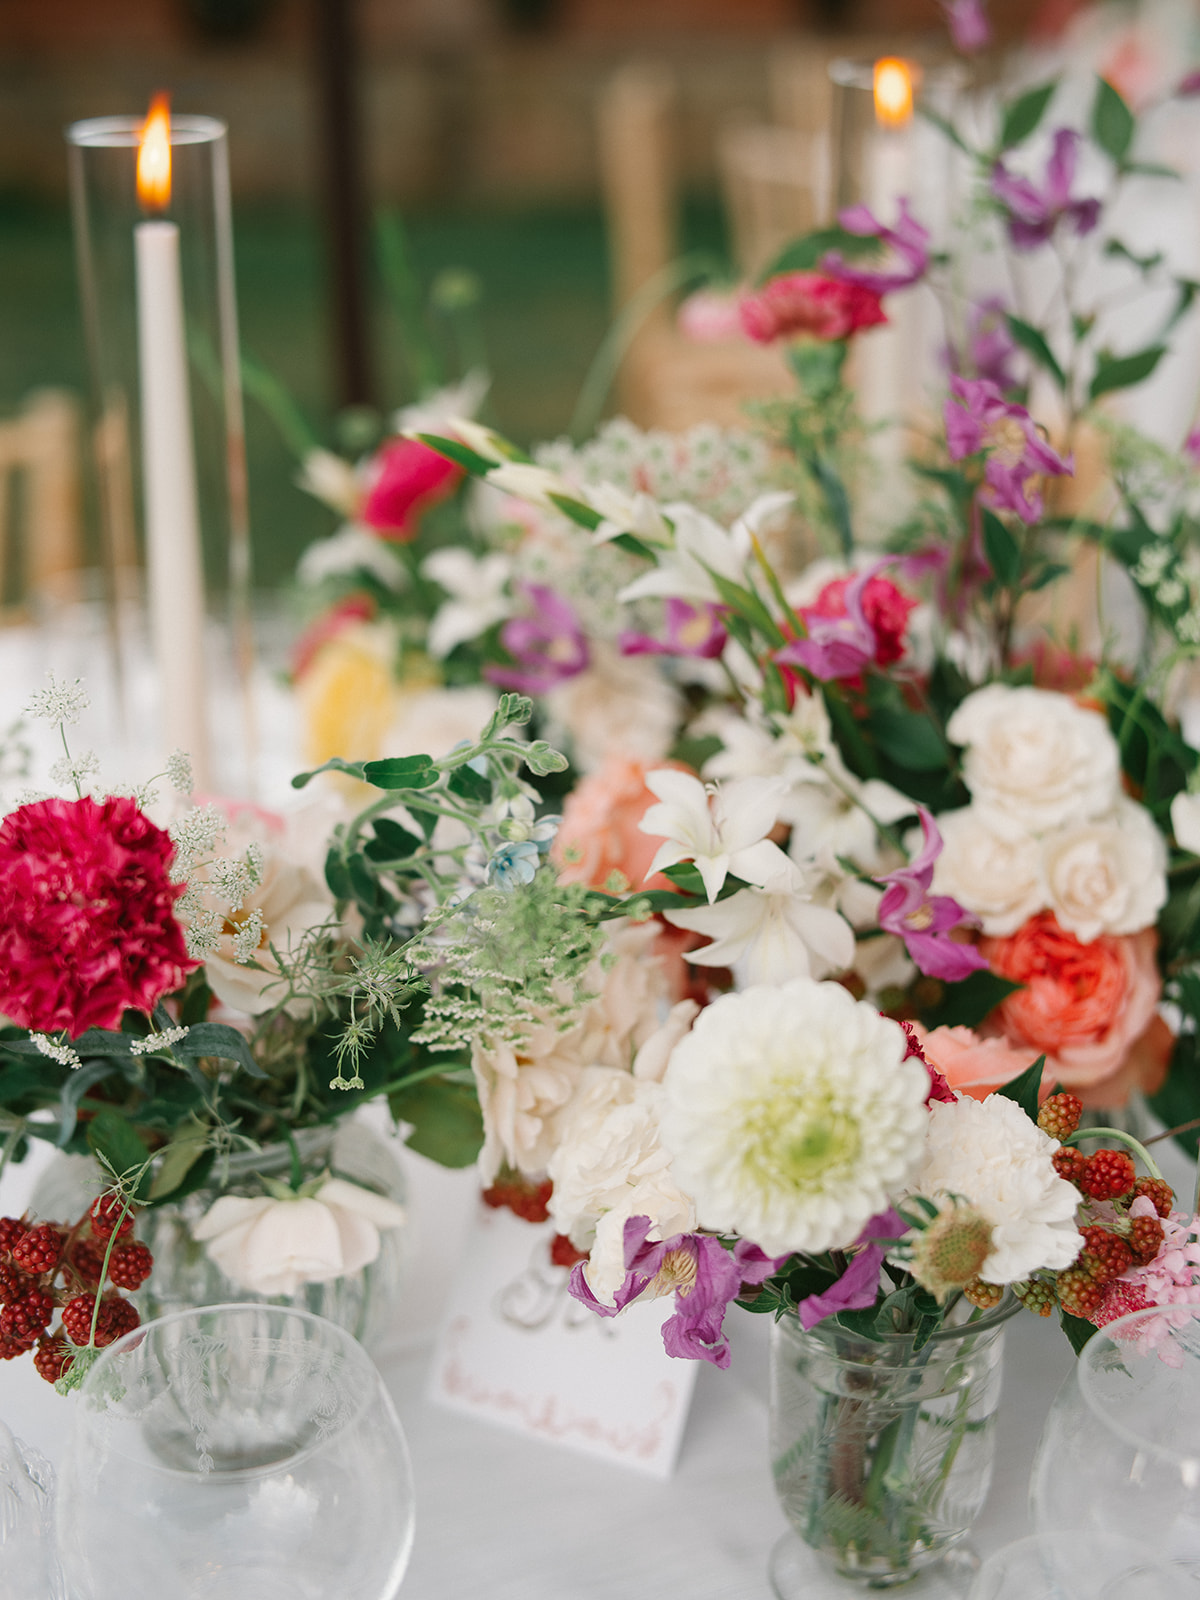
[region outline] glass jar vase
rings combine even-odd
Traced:
[[[238,1302],[260,1302],[290,1306],[325,1317],[368,1346],[378,1345],[386,1336],[402,1292],[411,1242],[409,1226],[381,1229],[379,1254],[367,1266],[326,1281],[301,1284],[294,1294],[267,1296],[232,1282],[193,1235],[194,1227],[220,1196],[260,1197],[270,1192],[265,1180],[292,1181],[292,1150],[285,1141],[235,1153],[214,1167],[213,1181],[181,1199],[138,1211],[137,1234],[154,1256],[154,1269],[146,1284],[132,1296],[144,1321],[191,1307]],[[326,1172],[403,1205],[407,1195],[406,1178],[393,1146],[362,1121],[350,1120],[297,1131],[295,1137],[304,1181]],[[103,1185],[99,1167],[87,1157],[63,1157],[46,1170],[35,1189],[32,1206],[37,1215],[56,1218],[80,1214]]]
[[[771,1581],[780,1600],[845,1592],[847,1583],[874,1590],[908,1583],[911,1594],[961,1593],[960,1572],[975,1560],[961,1549],[989,1488],[994,1450],[994,1421],[1000,1395],[1003,1324],[1017,1307],[1012,1298],[982,1317],[963,1302],[961,1320],[954,1318],[917,1349],[912,1332],[872,1339],[855,1334],[829,1319],[806,1331],[795,1316],[784,1316],[772,1330],[770,1456],[776,1491],[793,1532],[780,1541],[772,1555]]]

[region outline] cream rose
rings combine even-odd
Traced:
[[[1126,798],[1110,816],[1076,824],[1051,834],[1042,840],[1048,901],[1060,924],[1086,944],[1102,933],[1130,934],[1152,925],[1167,896],[1165,844],[1148,811]]]
[[[1016,687],[993,683],[967,696],[946,725],[950,740],[965,748],[963,774],[974,800],[1012,818],[1033,833],[1107,813],[1115,806],[1119,793],[1119,756],[1116,743],[1102,714],[1083,708],[1066,695],[1026,686]]]
[[[944,846],[934,866],[933,892],[951,897],[979,920],[984,933],[1000,936],[1010,934],[1046,904],[1042,851],[1038,840],[1010,816],[975,805],[940,815],[937,820]]]

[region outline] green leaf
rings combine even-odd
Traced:
[[[873,676],[869,688],[869,727],[882,754],[904,770],[924,772],[938,770],[945,765],[947,758],[946,744],[937,727],[927,714],[911,710],[905,703],[897,685],[889,680]]]
[[[348,762],[339,757],[333,757],[315,769],[295,775],[291,781],[292,788],[302,789],[318,774],[327,771],[342,772],[359,779],[363,778],[363,762]]]
[[[215,1057],[235,1062],[251,1076],[261,1079],[268,1076],[251,1055],[245,1035],[231,1026],[215,1023],[202,1023],[191,1027],[185,1037],[172,1047],[178,1057],[185,1060],[194,1060],[206,1057]]]
[[[1062,1328],[1077,1357],[1098,1330],[1095,1324],[1083,1318],[1080,1318],[1060,1309],[1060,1319]]]
[[[922,119],[934,126],[952,143],[965,154],[970,155],[975,154],[959,132],[950,121],[925,105],[919,105],[917,110]]]
[[[1045,1058],[1043,1053],[1023,1072],[1013,1079],[997,1088],[996,1093],[1016,1103],[1033,1122],[1037,1120],[1039,1105],[1039,1092],[1044,1074]]]
[[[1027,322],[1011,314],[1006,314],[1006,324],[1013,339],[1035,359],[1055,380],[1061,389],[1066,389],[1066,378],[1060,365],[1040,331]]]
[[[418,434],[417,438],[431,449],[463,468],[471,476],[480,477],[495,469],[499,463],[472,450],[459,441],[432,434]]]
[[[752,626],[756,627],[772,647],[777,648],[784,644],[784,637],[778,625],[759,597],[748,588],[738,584],[716,572],[710,570],[710,576],[723,602]]]
[[[878,256],[881,249],[880,241],[873,236],[864,236],[853,234],[837,226],[831,226],[810,233],[790,242],[768,265],[759,276],[758,283],[764,283],[774,276],[784,273],[815,268],[828,253],[837,250],[850,259]]]
[[[1148,347],[1129,356],[1117,358],[1100,356],[1089,390],[1089,398],[1094,401],[1103,394],[1115,390],[1130,387],[1142,381],[1152,373],[1165,353],[1166,347],[1160,344]]]
[[[1007,150],[1021,143],[1033,133],[1040,123],[1058,86],[1056,79],[1025,92],[1004,108],[1000,142],[1000,150]]]
[[[128,1121],[115,1111],[103,1111],[96,1114],[88,1124],[87,1139],[90,1148],[107,1166],[106,1176],[113,1174],[120,1178],[131,1178],[134,1173],[141,1170],[141,1175],[133,1189],[134,1194],[140,1198],[148,1195],[151,1181],[148,1165],[150,1150]]]
[[[330,891],[338,901],[353,899],[353,887],[344,856],[339,847],[335,846],[327,853],[325,864],[325,879]]]
[[[573,497],[552,493],[547,496],[569,519],[589,531],[594,531],[605,520],[603,514]]]
[[[961,982],[945,984],[935,1004],[921,1011],[920,1020],[929,1030],[941,1026],[978,1026],[1009,994],[1024,986],[983,970],[972,973]]]
[[[426,1079],[408,1090],[401,1089],[388,1096],[390,1109],[396,1119],[415,1125],[405,1142],[416,1152],[446,1167],[461,1168],[471,1165],[478,1157],[484,1137],[482,1116],[473,1086],[444,1079]]]
[[[429,787],[438,781],[438,773],[430,756],[420,754],[411,756],[392,758],[368,762],[363,765],[362,774],[366,781],[379,788],[386,790],[421,790]]]
[[[372,872],[363,853],[355,852],[346,859],[346,865],[355,900],[364,911],[371,911],[377,906],[379,897],[379,882]]]
[[[1107,80],[1098,77],[1096,98],[1093,103],[1091,122],[1092,135],[1096,142],[1113,160],[1118,166],[1122,165],[1132,142],[1136,124],[1134,116],[1122,96]]]
[[[185,1183],[188,1194],[201,1185],[213,1165],[216,1151],[209,1147],[209,1129],[194,1116],[189,1118],[174,1131],[172,1138],[156,1167],[149,1193],[152,1202],[181,1198]],[[196,1175],[197,1167],[202,1168],[201,1177]]]
[[[1124,171],[1129,174],[1135,174],[1150,177],[1155,177],[1177,181],[1182,181],[1183,174],[1174,168],[1160,163],[1136,161],[1124,163]]]
[[[988,561],[998,582],[1007,590],[1017,587],[1021,574],[1020,547],[1012,533],[994,512],[984,509],[982,513],[983,539]]]
[[[465,764],[452,771],[448,780],[448,788],[451,793],[470,802],[485,803],[490,801],[492,793],[492,785],[488,778],[474,770],[470,765]]]
[[[1182,1125],[1200,1115],[1200,1057],[1197,1050],[1200,1034],[1185,1031],[1176,1039],[1166,1080],[1160,1090],[1147,1100],[1155,1116],[1168,1128]],[[1200,1129],[1195,1128],[1175,1136],[1175,1141],[1194,1162],[1200,1152]]]
[[[365,845],[363,853],[371,860],[376,862],[400,859],[412,855],[421,845],[420,839],[393,819],[381,817],[373,820],[374,838]],[[455,779],[458,775],[457,770],[449,779],[449,786],[453,792]]]

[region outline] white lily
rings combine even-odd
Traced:
[[[577,498],[574,490],[563,478],[549,470],[527,462],[505,461],[488,472],[485,481],[490,485],[540,508],[561,513],[561,508],[554,503],[552,496]]]
[[[329,537],[318,540],[305,549],[298,564],[297,575],[301,585],[315,586],[329,578],[361,570],[369,573],[385,586],[395,592],[401,591],[408,583],[408,575],[402,562],[385,542],[361,525],[352,522],[345,524]]]
[[[507,445],[495,431],[474,421],[468,416],[460,414],[446,417],[439,431],[445,436],[456,438],[481,457],[498,464],[507,460]],[[429,431],[421,429],[414,431]]]
[[[363,486],[360,474],[356,466],[330,451],[317,447],[304,457],[296,482],[299,487],[346,517],[353,517],[362,499]]]
[[[780,985],[800,976],[818,978],[850,968],[855,956],[855,938],[850,926],[835,910],[813,903],[807,876],[789,862],[787,869],[774,876],[761,888],[746,888],[718,903],[664,914],[672,925],[705,935],[713,941],[699,950],[687,953],[686,959],[700,966],[732,967],[740,987],[755,984]]]
[[[626,533],[632,534],[646,544],[669,548],[673,541],[673,530],[656,501],[649,494],[639,491],[632,494],[608,482],[584,490],[581,497],[605,519],[592,534],[593,543],[599,545]]]
[[[731,531],[737,539],[745,538],[748,544],[751,536],[760,540],[782,531],[786,525],[795,499],[794,493],[787,491],[771,491],[758,496],[734,524]]]
[[[461,419],[474,418],[490,386],[490,376],[481,369],[472,369],[459,383],[441,388],[411,405],[399,409],[394,415],[392,425],[396,433],[410,436],[419,433],[431,433],[445,436],[447,432],[459,437],[458,426]]]
[[[751,553],[750,533],[743,518],[728,531],[709,516],[684,503],[674,503],[663,508],[675,529],[674,549],[663,549],[656,566],[620,591],[617,598],[623,603],[647,597],[680,598],[714,604],[720,603],[721,597],[711,574],[745,584],[745,562]]]
[[[648,808],[638,825],[642,832],[665,839],[650,866],[647,877],[682,861],[693,861],[701,876],[711,905],[730,873],[760,887],[791,865],[781,849],[765,837],[777,821],[779,805],[788,786],[777,778],[746,778],[723,786],[705,785],[689,774],[662,768],[647,774],[646,784],[662,803]]]
[[[495,552],[478,559],[460,547],[447,547],[431,553],[422,564],[422,573],[440,585],[450,598],[441,605],[431,622],[427,639],[428,653],[435,659],[443,659],[459,644],[475,638],[513,613],[513,600],[507,589],[512,565],[506,556]]]

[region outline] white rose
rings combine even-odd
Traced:
[[[1178,846],[1194,855],[1200,855],[1200,794],[1180,793],[1172,799],[1170,811],[1171,825]]]
[[[193,1237],[206,1245],[206,1253],[235,1285],[265,1296],[293,1295],[304,1282],[325,1282],[357,1270],[375,1260],[380,1250],[380,1230],[401,1226],[407,1217],[404,1208],[387,1198],[340,1179],[328,1179],[313,1196],[292,1198],[221,1196],[192,1229]]]
[[[1056,1174],[1051,1159],[1059,1144],[1047,1135],[1011,1100],[994,1093],[981,1102],[968,1097],[929,1104],[923,1165],[912,1183],[912,1191],[932,1199],[952,1195],[968,1201],[993,1226],[992,1247],[978,1274],[987,1282],[1001,1284],[1017,1281],[1040,1269],[1063,1270],[1075,1260],[1083,1243],[1074,1221],[1079,1194],[1073,1185]]]
[[[1013,818],[981,806],[972,806],[937,817],[944,845],[934,867],[933,892],[951,897],[978,919],[985,935],[1008,936],[1047,904],[1040,842]]]
[[[1114,807],[1119,794],[1119,755],[1117,745],[1102,714],[1082,708],[1066,695],[1026,686],[1016,687],[993,683],[967,696],[946,725],[949,739],[965,748],[962,774],[975,800],[1008,815],[1033,833],[1106,813]]]
[[[659,1083],[635,1079],[622,1070],[598,1066],[585,1069],[571,1102],[559,1119],[559,1143],[546,1169],[555,1186],[548,1206],[557,1231],[570,1235],[577,1248],[591,1248],[587,1275],[589,1284],[596,1297],[610,1305],[625,1276],[623,1225],[633,1215],[649,1216],[652,1236],[662,1240],[696,1227],[693,1201],[672,1180],[669,1156],[660,1142],[659,1119],[665,1091]]]
[[[1112,815],[1059,830],[1042,840],[1049,902],[1060,924],[1086,944],[1101,934],[1127,934],[1152,925],[1167,896],[1165,843],[1147,810],[1134,802],[1124,798]]]

